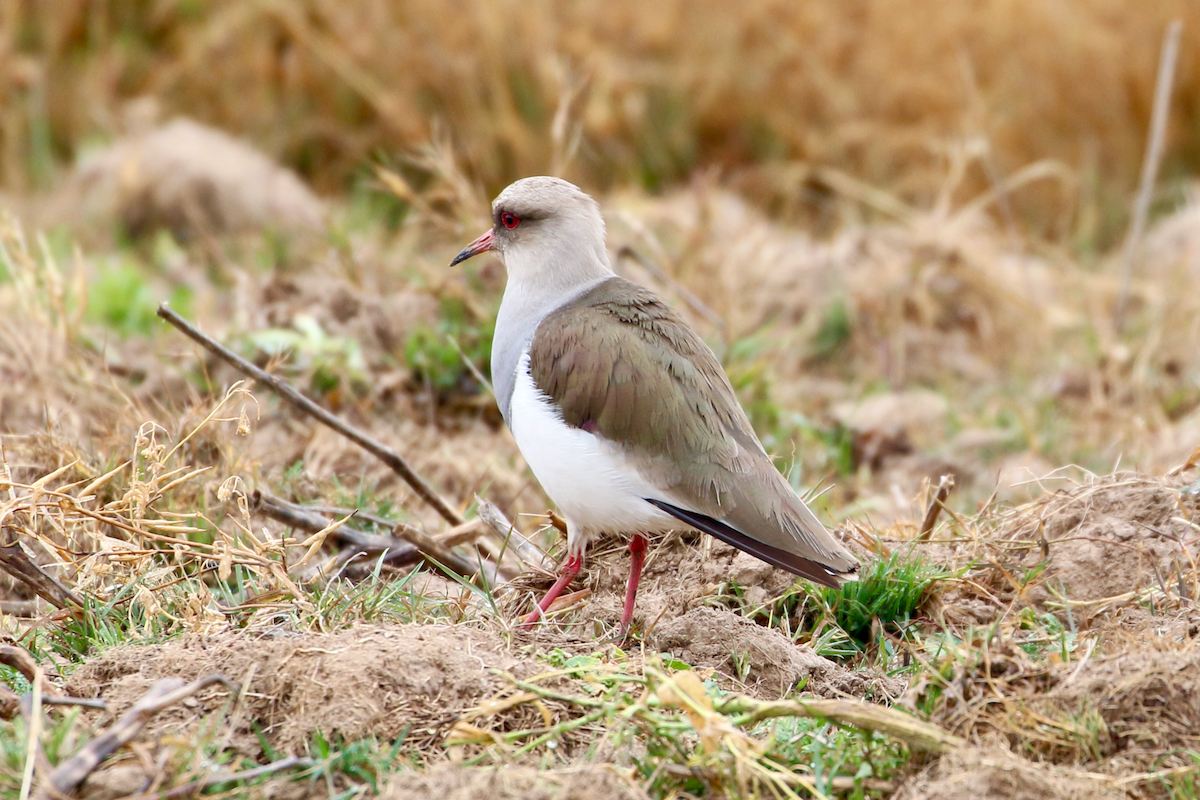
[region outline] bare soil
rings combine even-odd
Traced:
[[[447,765],[433,769],[426,773],[402,773],[395,777],[379,796],[388,800],[476,800],[481,797],[499,800],[638,800],[648,797],[630,777],[613,767],[585,765],[566,770],[542,770],[526,767],[472,769]]]
[[[938,760],[894,795],[894,800],[1124,800],[1126,794],[1095,778],[1090,778],[1062,768],[1031,762],[1003,749],[993,748],[980,749],[968,748]]]
[[[1181,476],[1166,479],[1132,473],[1119,473],[1090,485],[1046,499],[1035,526],[1026,529],[1026,535],[1043,549],[1029,553],[1040,560],[1048,552],[1050,561],[1036,598],[1043,602],[1052,598],[1056,588],[1074,601],[1097,601],[1179,580],[1194,572],[1200,544],[1189,532],[1190,520],[1200,514],[1200,497],[1182,491],[1190,482]]]
[[[815,653],[811,648],[794,644],[777,629],[765,627],[725,609],[700,607],[662,623],[654,629],[649,639],[655,648],[672,655],[695,667],[706,667],[736,678],[755,695],[771,699],[787,696],[799,684],[807,692],[826,697],[848,696],[886,699],[896,697],[904,687],[901,681],[874,676],[868,671],[851,671]]]
[[[1099,739],[1102,756],[1119,752],[1148,769],[1167,756],[1200,746],[1200,651],[1194,645],[1183,650],[1159,652],[1130,652],[1090,661],[1070,673],[1047,697],[1048,707],[1078,714],[1089,711],[1098,712],[1106,727]]]
[[[367,737],[390,741],[403,733],[417,741],[436,740],[461,713],[509,686],[495,670],[521,677],[530,675],[533,665],[519,659],[500,635],[471,627],[427,625],[385,626],[360,625],[349,631],[327,635],[286,633],[226,634],[210,637],[194,636],[164,644],[117,647],[86,663],[69,678],[68,691],[78,696],[103,698],[109,703],[109,715],[120,715],[159,678],[177,676],[189,681],[217,671],[241,686],[241,694],[232,705],[226,690],[216,687],[198,696],[195,704],[176,706],[158,715],[147,728],[151,735],[194,725],[214,711],[229,714],[236,743],[248,753],[260,754],[255,726],[278,752],[302,753],[314,732],[351,741]]]

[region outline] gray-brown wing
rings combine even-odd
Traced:
[[[824,528],[776,470],[757,439],[716,356],[676,313],[649,291],[618,277],[598,285],[542,320],[531,341],[530,368],[535,385],[558,405],[567,424],[593,432],[621,446],[642,472],[679,502],[662,510],[781,567],[826,583],[833,581],[824,570],[840,573],[851,571],[858,563]],[[764,556],[752,547],[757,541],[786,556],[795,556],[793,566]],[[738,542],[726,528],[755,541]],[[709,517],[713,530],[697,522]],[[816,567],[824,579],[812,575]]]

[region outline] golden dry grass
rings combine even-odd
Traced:
[[[1161,31],[1176,16],[1186,26],[1159,206],[1197,162],[1200,9],[1192,2],[982,0],[970,3],[544,3],[351,0],[89,3],[64,0],[51,15],[32,2],[1,5],[0,179],[18,205],[42,187],[57,190],[53,219],[71,224],[46,238],[5,216],[0,233],[0,515],[39,562],[87,599],[86,614],[51,609],[20,586],[0,585],[1,625],[39,655],[48,685],[131,703],[152,679],[227,668],[247,689],[239,699],[214,689],[152,724],[190,731],[100,772],[115,782],[122,768],[177,789],[217,763],[263,765],[275,745],[307,752],[327,768],[322,781],[249,786],[264,795],[305,785],[318,796],[384,790],[528,792],[532,771],[506,783],[469,765],[539,766],[554,781],[597,761],[633,796],[963,797],[963,785],[991,798],[1196,795],[1200,677],[1197,655],[1200,381],[1197,205],[1153,229],[1138,257],[1126,329],[1113,326],[1119,274],[1110,245],[1125,231],[1128,195],[1141,160]],[[683,533],[653,544],[632,649],[595,640],[616,618],[628,561],[621,541],[596,547],[583,584],[535,634],[518,634],[511,622],[547,578],[532,570],[504,595],[403,568],[335,580],[336,547],[251,513],[246,498],[256,488],[319,504],[387,509],[434,534],[443,524],[392,474],[341,438],[296,416],[262,389],[228,392],[237,377],[154,320],[153,305],[171,295],[192,320],[399,451],[464,513],[480,493],[553,549],[561,537],[541,527],[547,505],[466,359],[483,366],[504,273],[484,258],[447,272],[446,260],[486,222],[487,196],[511,178],[535,172],[564,173],[602,200],[617,270],[667,295],[716,347],[765,441],[799,486],[835,483],[816,503],[867,562],[895,567],[862,583],[890,600],[935,573],[909,619],[844,622],[837,595],[808,591],[743,554]],[[153,192],[182,171],[144,147],[154,118],[183,113],[247,137],[326,191],[329,226],[308,237],[226,231],[212,220],[254,221],[246,206],[205,207],[207,218],[171,215],[190,200],[260,202],[237,184],[245,169],[212,170],[199,156],[178,190]],[[70,160],[123,133],[135,134],[91,164],[117,198],[110,217],[89,215],[64,170]],[[849,694],[893,709],[845,705],[843,721],[889,720],[874,738],[814,722],[787,694],[797,679],[832,708]],[[935,723],[957,751],[928,765],[905,748],[901,712]],[[20,797],[26,729],[0,722],[0,796]],[[43,741],[78,744],[107,718],[50,713]],[[916,535],[939,474],[959,481],[930,537]],[[338,686],[340,656],[366,677]]]
[[[1196,165],[1200,156],[1194,137],[1200,92],[1200,9],[1189,0],[1137,3],[1126,0],[991,0],[943,5],[871,0],[844,3],[730,2],[449,2],[445,0],[164,3],[97,3],[63,0],[50,15],[27,3],[9,4],[3,23],[5,112],[0,120],[0,178],[18,188],[51,173],[54,161],[75,154],[88,139],[122,130],[126,100],[155,97],[165,114],[185,113],[249,137],[327,189],[339,187],[375,153],[404,153],[442,136],[452,142],[471,176],[493,192],[518,175],[562,173],[594,188],[631,182],[654,187],[678,181],[700,167],[744,172],[745,189],[785,206],[806,200],[820,210],[823,181],[805,184],[809,172],[778,169],[785,162],[837,168],[926,206],[936,200],[949,164],[964,152],[975,156],[957,192],[969,197],[1022,167],[1047,158],[1062,163],[1065,173],[1014,194],[1023,222],[1039,233],[1091,241],[1114,234],[1140,163],[1162,30],[1170,19],[1182,19],[1185,29],[1169,138],[1170,174]]]

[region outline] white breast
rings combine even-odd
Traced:
[[[548,396],[535,386],[529,372],[529,355],[527,350],[519,360],[511,405],[511,429],[522,454],[545,491],[562,512],[568,523],[570,549],[579,553],[590,535],[601,532],[648,532],[687,527],[647,502],[645,498],[677,502],[648,482],[629,462],[619,447],[590,432],[568,426]]]

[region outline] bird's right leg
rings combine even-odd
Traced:
[[[582,557],[578,554],[571,553],[563,564],[558,578],[534,610],[522,623],[522,627],[528,629],[538,621],[571,580],[578,574],[582,566]]]

